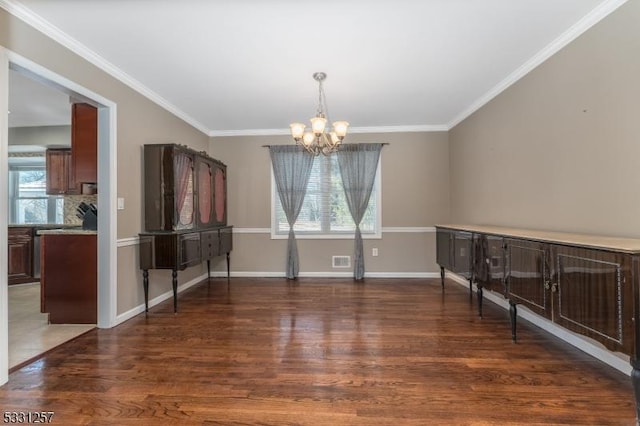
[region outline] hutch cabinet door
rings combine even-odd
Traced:
[[[197,225],[201,228],[207,228],[212,227],[215,221],[214,214],[214,174],[213,163],[203,157],[196,157],[195,164],[197,184]]]
[[[233,226],[226,226],[219,228],[219,240],[220,238],[219,254],[221,255],[224,253],[231,253],[233,245],[232,238],[232,232]]]
[[[550,295],[551,289],[549,281],[550,275],[548,258],[549,254],[548,245],[543,243],[516,239],[506,239],[506,256],[508,260],[506,280],[507,297],[515,303],[522,304],[539,314],[546,317],[551,318],[551,308]]]
[[[220,255],[220,244],[219,229],[214,229],[210,230],[201,232],[201,244],[202,260],[209,260],[215,257]]]
[[[174,203],[176,215],[176,222],[173,229],[179,230],[192,229],[195,225],[195,200],[194,161],[193,156],[180,150],[176,150],[174,157],[174,188],[175,194],[174,199]]]
[[[200,232],[193,232],[195,233],[178,234],[179,258],[178,265],[179,265],[178,269],[182,270],[187,268],[187,267],[196,265],[202,262],[201,255],[201,247]]]
[[[633,303],[634,297],[632,285],[631,255],[585,248],[556,245],[554,249],[554,281],[553,286],[554,298],[553,321],[568,329],[590,337],[602,343],[608,348],[630,354],[633,348]]]
[[[227,194],[226,171],[226,167],[221,163],[216,162],[214,165],[213,177],[214,187],[214,224],[219,226],[222,225],[226,225],[227,221]]]

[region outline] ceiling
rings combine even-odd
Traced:
[[[9,71],[9,127],[25,127],[71,125],[71,106],[68,95],[59,90],[32,79],[14,70]]]
[[[447,130],[627,0],[325,0],[321,2],[305,0],[83,0],[0,0],[0,5],[104,69],[209,135],[285,134],[291,121],[306,121],[316,113],[318,87],[311,75],[317,71],[326,72],[325,90],[330,120],[349,120],[353,131]],[[12,115],[18,93],[11,88]]]

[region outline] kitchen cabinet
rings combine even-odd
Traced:
[[[459,233],[473,235],[473,278],[477,283],[480,312],[482,303],[482,289],[489,289],[503,295],[510,303],[512,339],[516,340],[517,305],[523,305],[536,314],[570,331],[590,338],[612,351],[629,355],[633,369],[631,377],[635,392],[637,409],[640,415],[640,298],[640,240],[485,226],[437,225],[437,253],[449,251],[445,245]],[[451,268],[451,259],[437,258],[441,268]]]
[[[74,103],[72,107],[71,151],[71,167],[74,177],[73,186],[75,193],[86,193],[92,191],[87,186],[95,187],[97,183],[97,161],[98,157],[97,150],[97,139],[98,113],[97,108],[85,103]]]
[[[183,145],[173,144],[144,144],[144,214],[145,232],[139,234],[140,238],[139,252],[140,268],[143,272],[143,283],[146,309],[148,309],[149,269],[172,269],[172,283],[174,299],[174,311],[177,311],[177,272],[206,261],[208,277],[210,275],[210,260],[215,257],[226,255],[228,279],[230,274],[230,253],[232,249],[232,227],[227,225],[227,206],[226,165],[202,152],[195,151]]]
[[[47,194],[55,195],[66,194],[72,195],[83,194],[95,194],[97,186],[97,108],[87,104],[73,104],[72,113],[71,148],[54,148],[46,150]]]
[[[80,231],[40,231],[41,237],[41,312],[49,314],[49,323],[54,324],[97,324],[97,236],[96,232]]]
[[[52,195],[73,193],[75,190],[75,180],[72,172],[71,155],[71,149],[65,148],[47,149],[46,154],[46,172],[47,176],[46,187],[46,193]]]
[[[38,281],[33,276],[33,227],[8,227],[8,285]]]

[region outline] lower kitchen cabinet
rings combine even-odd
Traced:
[[[41,231],[41,312],[49,314],[49,323],[54,324],[97,324],[97,235],[93,233],[55,233],[55,231]]]
[[[8,285],[37,281],[33,275],[33,227],[12,227],[8,228]]]

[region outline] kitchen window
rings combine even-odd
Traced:
[[[315,158],[303,205],[294,227],[296,237],[300,239],[326,238],[331,239],[354,238],[355,226],[346,201],[336,155],[325,156],[321,155]],[[363,238],[381,238],[381,193],[380,188],[381,162],[378,162],[375,182],[370,198],[368,207],[360,226]],[[272,171],[272,238],[288,238],[289,226],[280,202]]]
[[[64,223],[63,204],[63,198],[59,196],[46,195],[46,171],[44,167],[24,167],[14,166],[9,168],[9,221],[13,224],[35,224]]]

